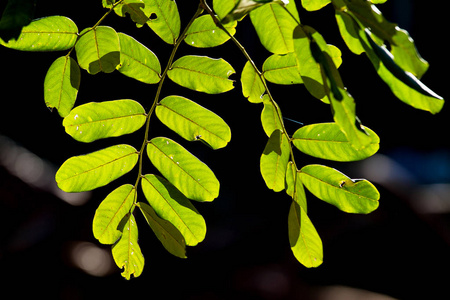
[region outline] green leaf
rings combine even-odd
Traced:
[[[358,30],[359,32],[360,30],[352,17],[346,13],[340,10],[336,10],[336,14],[335,15],[340,32],[341,35],[349,50],[358,55],[366,51],[365,50],[360,41]]]
[[[136,191],[133,186],[129,184],[125,184],[116,189],[107,196],[101,203],[97,209],[93,221],[93,233],[95,238],[99,240],[100,243],[105,244],[113,244],[121,237],[122,233],[118,228],[121,221],[130,211],[136,199]]]
[[[284,0],[234,0],[232,1],[228,0],[224,0],[220,1],[214,0],[214,8],[220,19],[223,24],[236,20],[240,20],[248,13],[263,5],[271,2],[274,3],[286,4],[290,1]]]
[[[174,62],[167,74],[172,81],[184,87],[194,90],[211,94],[216,94],[228,91],[234,88],[232,80],[228,79],[229,76],[235,73],[235,71],[231,65],[222,59],[214,59],[203,56],[194,56],[188,55],[180,58]]]
[[[294,255],[299,262],[308,268],[317,267],[323,263],[323,248],[321,239],[312,223],[303,208],[294,201],[293,201],[290,208],[288,219],[288,228],[290,245]]]
[[[216,25],[213,19],[210,15],[203,15],[196,19],[189,28],[186,33],[186,36],[184,40],[188,45],[195,47],[202,48],[215,47],[223,44],[230,39],[230,36]],[[234,21],[223,25],[225,28],[231,35],[235,35],[236,29],[237,21]]]
[[[133,22],[135,22],[137,27],[141,27],[146,24],[149,18],[145,13],[143,9],[145,8],[146,4],[141,0],[124,0],[113,8],[117,15],[121,17],[125,17],[128,13]]]
[[[286,85],[297,84],[302,84],[303,81],[299,73],[298,68],[297,61],[295,53],[288,53],[284,55],[274,54],[268,57],[265,61],[262,68],[265,79],[273,83],[278,84]]]
[[[160,121],[184,138],[189,141],[193,141],[200,140],[206,143],[213,149],[218,149],[226,146],[231,138],[231,131],[229,127],[222,118],[205,108],[186,98],[178,96],[168,96],[162,100],[156,108],[156,114]]]
[[[240,19],[241,18],[234,19],[230,16],[231,17],[225,20],[224,20],[227,16],[237,5],[240,1],[241,0],[213,0],[213,7],[214,11],[217,15],[217,16],[221,21],[224,24],[231,21]]]
[[[60,51],[72,48],[76,43],[78,35],[78,29],[75,23],[67,17],[59,16],[51,16],[32,21],[30,24],[22,28],[22,31],[17,40],[10,40],[6,42],[0,39],[0,44],[8,48],[25,51]]]
[[[271,135],[265,148],[260,160],[260,170],[267,187],[277,192],[285,189],[285,185],[286,171],[290,156],[290,147],[289,142],[285,134],[284,134],[279,130],[275,130]]]
[[[263,101],[262,97],[265,92],[265,88],[263,83],[261,79],[253,67],[251,63],[247,61],[242,71],[241,78],[242,91],[243,95],[247,98],[249,102],[254,103],[260,103]]]
[[[307,189],[318,198],[335,206],[344,212],[366,214],[372,212],[378,207],[380,195],[376,188],[369,181],[361,179],[353,180],[335,169],[320,165],[309,165],[304,167],[300,171],[300,178]]]
[[[137,102],[133,100],[115,100],[97,103],[93,102],[78,106],[69,113],[63,120],[63,125],[67,133],[75,139],[82,142],[91,142],[102,138],[115,137],[135,132],[143,126],[146,120],[146,114],[144,108]]]
[[[270,137],[272,133],[276,130],[283,130],[284,126],[281,119],[281,112],[279,107],[276,102],[270,100],[269,95],[264,95],[263,99],[264,107],[261,114],[261,122],[264,130],[267,136]]]
[[[148,26],[164,41],[169,44],[174,44],[179,37],[181,24],[178,8],[174,0],[144,0],[145,4],[144,12],[150,18],[147,22]]]
[[[202,162],[177,143],[167,138],[158,137],[151,140],[147,146],[147,153],[152,163],[162,174],[168,180],[189,199],[197,201],[211,201],[218,197],[220,184],[214,174],[209,167]]]
[[[91,74],[96,74],[100,72],[110,73],[113,72],[120,63],[120,47],[118,34],[113,28],[105,26],[99,26],[93,29],[88,29],[82,32],[82,35],[75,46],[77,56],[80,67],[86,70]]]
[[[57,172],[55,178],[59,188],[66,192],[79,192],[92,190],[105,185],[122,176],[127,173],[136,165],[139,155],[135,148],[128,145],[117,145],[84,155],[72,157],[64,162]]]
[[[128,280],[130,279],[132,274],[135,278],[141,275],[144,267],[145,261],[138,243],[138,228],[133,215],[129,213],[122,221],[121,228],[122,232],[122,236],[118,242],[112,246],[112,253],[114,260],[119,268],[123,268],[122,276]]]
[[[306,196],[303,185],[298,175],[298,171],[294,163],[291,160],[288,164],[286,172],[286,193],[291,196],[294,201],[307,213],[307,203]]]
[[[328,4],[331,3],[331,0],[302,0],[302,6],[308,11],[314,11],[319,10],[324,7]]]
[[[120,44],[120,57],[121,61],[118,67],[119,72],[129,77],[145,83],[152,84],[160,82],[161,70],[161,66],[157,57],[153,52],[130,36],[122,33],[118,33]]]
[[[206,233],[206,224],[204,219],[187,198],[176,188],[169,182],[160,176],[152,175],[145,175],[142,181],[142,188],[145,196],[151,206],[159,217],[173,224],[184,238],[186,245],[190,246],[194,246],[204,240]]]
[[[361,160],[370,157],[378,151],[380,140],[376,133],[365,126],[365,130],[371,138],[370,144],[364,148],[360,150],[355,149],[349,141],[345,134],[341,130],[339,126],[335,123],[322,123],[320,124],[314,124],[302,127],[293,134],[292,139],[294,146],[302,152],[312,156],[324,159],[344,162]]]
[[[64,117],[68,115],[73,107],[76,100],[80,84],[81,76],[80,70],[75,60],[69,56],[65,56],[59,58],[52,63],[46,75],[44,82],[44,98],[47,107],[57,109],[60,116]]]
[[[137,205],[140,209],[152,230],[168,252],[178,257],[182,258],[186,258],[186,248],[185,241],[183,237],[176,227],[169,222],[165,220],[160,218],[155,212],[152,207],[144,203],[137,203]]]
[[[253,25],[263,46],[270,52],[278,54],[285,54],[294,51],[292,33],[295,27],[299,24],[300,20],[296,9],[295,2],[291,1],[285,8],[278,3],[271,3],[251,12],[250,17]]]

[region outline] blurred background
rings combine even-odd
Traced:
[[[348,215],[308,194],[308,213],[323,241],[325,262],[318,269],[307,269],[298,263],[290,250],[287,231],[287,217],[291,199],[283,192],[275,193],[267,189],[259,172],[259,159],[267,140],[260,124],[261,105],[250,104],[241,94],[239,75],[246,61],[231,42],[211,50],[195,49],[183,44],[178,55],[193,54],[223,57],[237,69],[235,91],[215,96],[210,96],[182,89],[166,80],[162,95],[178,94],[185,96],[218,113],[231,126],[233,138],[227,148],[215,152],[200,144],[185,142],[156,122],[152,122],[151,134],[168,136],[178,141],[212,168],[221,183],[221,195],[212,203],[194,203],[206,220],[208,231],[205,241],[195,247],[188,248],[188,259],[175,258],[165,251],[140,214],[136,214],[142,251],[147,263],[140,278],[125,281],[112,260],[109,246],[100,245],[93,237],[91,226],[95,210],[107,194],[120,184],[134,182],[136,174],[125,176],[108,186],[88,193],[70,194],[61,192],[54,183],[54,175],[58,167],[69,157],[94,151],[116,143],[129,143],[138,148],[142,142],[142,131],[126,137],[84,144],[75,141],[66,134],[56,111],[50,112],[43,102],[43,84],[46,72],[53,61],[66,53],[26,53],[0,48],[2,65],[0,125],[0,264],[3,270],[1,288],[15,297],[43,296],[49,299],[83,299],[132,297],[202,299],[351,299],[450,299],[448,287],[450,259],[450,142],[448,137],[450,109],[446,104],[437,116],[413,109],[396,99],[376,74],[368,59],[350,54],[340,38],[331,6],[314,13],[306,13],[298,4],[301,21],[321,32],[327,42],[337,46],[343,51],[343,64],[340,69],[345,84],[357,102],[357,113],[363,124],[374,130],[381,137],[381,147],[378,154],[364,161],[344,164],[319,160],[296,153],[297,164],[321,163],[336,168],[351,177],[370,179],[381,192],[380,207],[369,215]],[[446,10],[417,0],[390,0],[379,8],[387,18],[410,32],[420,53],[431,65],[422,82],[446,99],[450,98],[447,88],[449,63],[445,46]],[[77,105],[88,102],[129,98],[139,101],[149,110],[156,87],[136,82],[116,72],[92,76],[83,71]],[[271,91],[286,117],[308,124],[332,121],[330,108],[308,95],[303,86],[273,87]],[[35,16],[64,15],[74,20],[80,30],[95,24],[105,11],[99,3],[83,0],[74,2],[37,1]],[[137,29],[130,20],[110,15],[104,23],[131,35],[155,52],[164,66],[172,47],[161,42],[148,28]],[[260,67],[269,54],[263,50],[247,17],[239,27],[236,35]],[[182,24],[195,12],[197,1],[177,1],[183,13]],[[298,128],[298,124],[286,121],[291,134]],[[1,12],[7,1],[1,0]],[[155,172],[147,165],[148,172]]]

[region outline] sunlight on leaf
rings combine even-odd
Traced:
[[[44,98],[47,107],[57,109],[60,116],[64,117],[68,115],[73,107],[76,100],[80,84],[81,76],[80,70],[76,61],[69,56],[65,56],[59,58],[52,63],[46,75],[44,82]]]
[[[189,45],[195,47],[202,48],[215,47],[221,45],[230,39],[229,35],[217,26],[214,21],[210,15],[203,15],[196,19],[186,33],[186,38],[183,40]],[[234,35],[236,31],[237,21],[235,21],[224,25],[227,31],[232,35]]]
[[[298,70],[298,67],[295,53],[289,53],[284,55],[274,54],[268,57],[265,61],[262,69],[265,79],[273,83],[286,85],[295,84],[299,84],[303,83],[303,81]]]
[[[0,39],[0,44],[8,48],[25,51],[56,51],[67,50],[74,46],[77,40],[78,34],[78,29],[75,23],[69,18],[61,16],[51,16],[34,20],[28,25],[22,28],[21,33],[17,39],[18,40],[12,39],[7,43]]]
[[[315,11],[320,9],[324,7],[328,4],[331,3],[331,0],[302,0],[302,6],[308,11]]]
[[[134,132],[141,128],[144,124],[146,120],[146,114],[142,105],[135,101],[126,99],[127,100],[119,100],[100,102],[101,103],[92,102],[81,105],[72,110],[69,115],[64,118],[63,122],[66,132],[75,139],[82,142],[91,142],[100,139],[120,136]]]
[[[139,155],[134,147],[127,145],[117,145],[84,155],[72,157],[64,162],[57,172],[55,178],[59,188],[66,192],[79,192],[92,190],[105,185],[111,182],[129,172],[136,165]]]
[[[144,11],[147,17],[149,15],[149,19],[146,24],[164,41],[169,44],[175,44],[176,41],[180,33],[181,23],[178,8],[174,0],[144,0],[145,6]]]
[[[308,190],[318,198],[335,206],[344,212],[353,213],[366,214],[372,212],[378,207],[380,195],[374,185],[368,181],[361,179],[353,180],[335,169],[320,165],[309,165],[302,168],[299,175],[303,183]]]
[[[136,191],[133,186],[128,183],[117,188],[106,197],[101,203],[97,209],[93,221],[93,233],[95,238],[99,240],[100,243],[105,244],[113,244],[119,239],[122,233],[118,228],[119,224],[122,220],[130,211],[136,199]]]
[[[151,206],[159,217],[173,224],[184,238],[186,245],[193,246],[204,240],[206,233],[206,224],[204,219],[188,199],[175,187],[171,183],[160,176],[152,175],[145,175],[142,180],[142,189],[146,198]]]
[[[263,98],[264,107],[261,114],[261,123],[265,132],[268,137],[270,137],[272,133],[276,130],[283,130],[284,126],[281,120],[280,121],[281,115],[281,111],[279,107],[275,102],[270,100],[270,97],[266,94]]]
[[[122,276],[128,280],[130,279],[132,274],[135,278],[141,275],[144,267],[145,261],[138,243],[138,228],[134,216],[131,214],[125,216],[121,223],[122,235],[120,239],[112,248],[112,252],[114,260],[119,268],[123,268]]]
[[[216,177],[209,167],[177,143],[167,138],[158,137],[151,140],[147,146],[147,153],[152,163],[161,173],[171,183],[178,189],[189,199],[197,201],[212,201],[218,197],[220,184]]]
[[[214,113],[190,100],[180,96],[168,96],[162,100],[156,108],[156,114],[160,121],[184,138],[189,141],[195,141],[200,140],[208,144],[211,148],[216,149],[225,147],[231,139],[231,130],[224,120]]]
[[[307,201],[305,191],[302,183],[298,175],[298,171],[296,167],[291,160],[288,164],[286,174],[286,192],[297,204],[301,206],[302,210],[307,214]]]
[[[261,79],[253,67],[250,62],[246,62],[246,63],[242,71],[241,78],[242,91],[243,95],[247,98],[249,102],[254,103],[260,103],[264,101],[262,97],[265,91],[264,85]]]

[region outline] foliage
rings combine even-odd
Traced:
[[[260,159],[260,170],[267,187],[276,192],[285,191],[292,201],[288,216],[288,238],[294,255],[305,267],[318,267],[323,261],[322,242],[308,215],[305,188],[318,198],[345,212],[366,214],[376,210],[380,196],[375,186],[366,180],[355,180],[330,167],[319,165],[298,166],[295,157],[296,150],[321,159],[343,162],[357,161],[370,157],[378,151],[380,140],[374,131],[362,125],[355,113],[355,100],[346,89],[338,70],[342,62],[340,49],[326,42],[322,35],[313,28],[300,22],[298,7],[311,12],[327,6],[334,7],[337,24],[343,39],[351,52],[358,54],[365,53],[380,77],[400,100],[418,109],[436,113],[441,110],[444,100],[419,81],[429,66],[421,57],[408,33],[386,20],[375,5],[385,2],[381,0],[305,0],[301,1],[241,0],[213,0],[213,10],[205,0],[200,0],[195,14],[183,29],[177,3],[172,0],[101,0],[106,12],[95,25],[80,31],[71,19],[61,16],[51,16],[29,22],[7,22],[23,12],[12,7],[21,1],[11,1],[0,23],[1,44],[8,48],[26,51],[68,51],[66,55],[57,58],[48,70],[44,83],[45,102],[48,107],[57,109],[67,133],[76,140],[84,143],[133,133],[144,127],[142,145],[136,147],[124,144],[115,145],[86,154],[69,158],[58,170],[55,181],[65,192],[80,192],[100,188],[135,169],[136,182],[117,187],[99,205],[93,220],[93,233],[100,243],[112,245],[112,254],[124,277],[140,276],[145,263],[138,241],[138,228],[134,215],[137,207],[168,252],[180,258],[186,258],[186,246],[194,246],[205,239],[207,223],[191,202],[211,202],[219,196],[220,183],[210,168],[176,141],[166,137],[150,136],[150,120],[154,117],[187,141],[200,141],[212,149],[224,148],[231,140],[231,129],[221,117],[191,100],[179,95],[168,95],[162,98],[162,86],[167,78],[182,87],[206,94],[226,93],[236,86],[230,78],[236,71],[225,59],[192,54],[177,57],[179,47],[209,48],[219,46],[230,40],[241,51],[247,62],[240,75],[243,96],[251,102],[262,105],[261,122],[268,140]],[[147,111],[134,99],[121,99],[75,106],[83,69],[92,75],[117,71],[144,84],[158,84],[152,107]],[[286,130],[281,110],[269,89],[268,82],[280,85],[303,84],[312,96],[330,105],[334,122],[301,126],[291,137]],[[132,37],[100,24],[111,12],[123,17],[129,16],[139,29],[147,25],[165,42],[174,46],[167,62],[161,64],[158,55]],[[234,35],[240,22],[247,14],[263,46],[271,53],[260,70]],[[144,172],[144,161],[150,162],[160,174],[152,174]],[[140,199],[139,184],[145,200]],[[8,34],[19,31],[19,35]]]

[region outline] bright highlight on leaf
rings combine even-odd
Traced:
[[[120,44],[120,64],[118,67],[118,72],[142,82],[150,84],[158,83],[160,81],[161,71],[161,67],[157,57],[153,52],[130,36],[122,33],[118,33]]]
[[[119,268],[123,268],[122,276],[128,280],[130,279],[132,274],[136,278],[142,274],[145,261],[138,243],[138,228],[134,216],[130,213],[123,220],[119,227],[122,232],[122,237],[112,248],[112,253],[114,260]]]
[[[142,127],[146,120],[146,114],[144,108],[135,100],[120,100],[108,101],[97,103],[93,102],[81,105],[72,110],[69,115],[64,118],[63,125],[67,133],[77,140],[83,142],[91,142],[100,139],[120,136],[134,132]]]
[[[214,174],[209,167],[202,162],[177,143],[167,138],[158,137],[151,140],[147,146],[147,153],[152,163],[164,176],[171,183],[189,199],[197,201],[212,201],[218,197],[220,184]]]
[[[0,44],[8,48],[25,51],[58,51],[67,50],[74,46],[77,40],[78,34],[78,29],[75,23],[69,18],[61,16],[51,16],[32,21],[29,25],[23,27],[20,35],[17,40],[11,39],[7,43],[0,39]]]
[[[116,145],[94,152],[85,155],[77,156],[70,158],[64,162],[57,172],[55,178],[59,188],[66,192],[79,192],[92,190],[105,185],[129,172],[136,164],[139,156],[135,148],[128,145]]]
[[[380,140],[376,133],[366,127],[365,128],[371,140],[370,144],[366,147],[360,150],[356,150],[349,141],[345,134],[341,130],[339,126],[335,123],[323,123],[319,124],[314,124],[302,127],[293,134],[292,139],[294,146],[301,151],[309,155],[320,158],[336,161],[355,161],[364,159],[370,157],[378,151]]]
[[[228,77],[236,72],[231,65],[222,59],[215,59],[204,56],[194,56],[188,55],[180,58],[174,62],[171,68],[167,73],[169,78],[173,81],[182,86],[193,90],[210,94],[216,94],[225,92],[233,89],[233,81]]]
[[[231,131],[229,127],[222,118],[205,108],[188,99],[178,96],[168,96],[162,100],[156,108],[156,114],[161,121],[163,123],[188,141],[200,141],[204,142],[214,149],[218,149],[226,146],[231,138]]]
[[[47,107],[57,109],[60,116],[64,117],[68,115],[73,107],[76,100],[80,84],[81,77],[80,70],[76,61],[69,56],[65,56],[59,58],[53,62],[46,75],[44,83],[44,98]]]
[[[100,72],[110,73],[113,72],[120,63],[120,47],[118,34],[113,28],[105,26],[99,26],[93,29],[87,29],[82,32],[82,35],[76,44],[75,49],[80,67],[86,70],[91,74],[96,74]]]
[[[100,243],[105,244],[113,244],[121,237],[122,233],[118,228],[121,221],[130,211],[136,199],[136,191],[132,185],[126,184],[117,188],[106,197],[101,203],[96,211],[93,222],[93,233],[95,238],[99,240]]]
[[[206,233],[206,225],[203,218],[188,199],[175,187],[169,182],[160,176],[152,175],[145,175],[142,181],[142,187],[144,194],[150,205],[158,216],[174,225],[181,234],[186,245],[193,246],[204,240]],[[177,244],[182,243],[179,240]]]
[[[378,202],[380,195],[376,188],[368,180],[353,180],[335,169],[320,165],[309,165],[302,168],[299,175],[303,183],[308,190],[318,198],[335,206],[344,212],[353,213],[366,214],[371,212],[377,208],[379,204]]]

